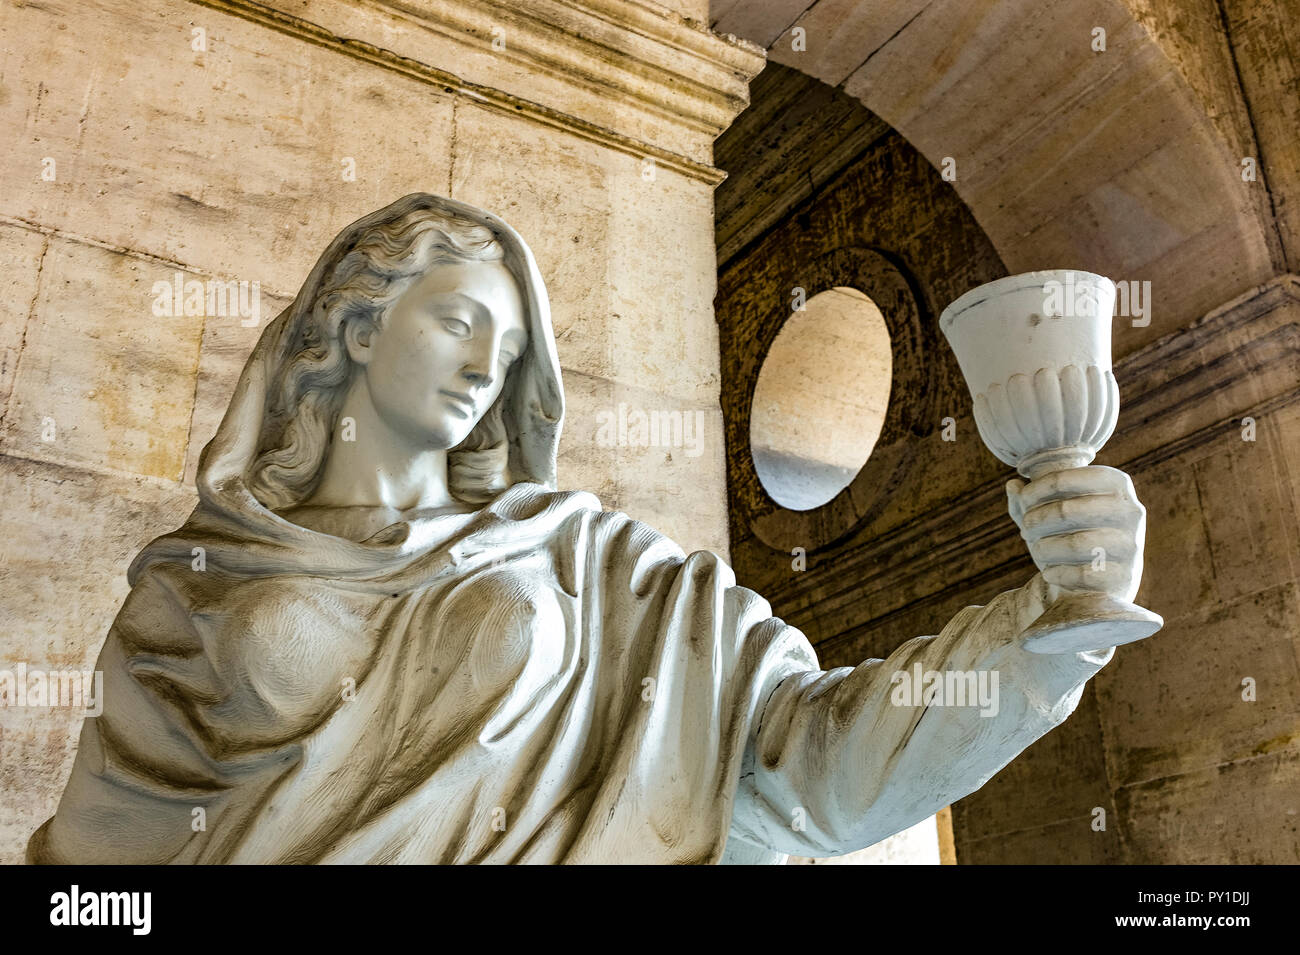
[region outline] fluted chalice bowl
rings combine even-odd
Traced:
[[[1077,270],[1051,270],[1009,276],[975,288],[952,303],[940,316],[940,327],[952,347],[972,395],[974,417],[981,439],[992,453],[1031,482],[1049,472],[1088,465],[1115,430],[1120,399],[1111,361],[1111,328],[1116,286],[1106,277]],[[1139,640],[1157,631],[1164,623],[1160,616],[1131,603],[1100,592],[1071,591],[1063,594],[1025,631],[1025,649],[1045,653],[1098,649]]]

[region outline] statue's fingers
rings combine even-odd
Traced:
[[[1013,521],[1020,527],[1024,513],[1024,509],[1022,505],[1020,495],[1025,485],[1024,481],[1014,478],[1007,482],[1006,487],[1008,498],[1008,508]]]
[[[1130,586],[1131,577],[1114,565],[1105,571],[1097,571],[1086,565],[1061,565],[1042,570],[1042,577],[1049,584],[1053,600],[1057,599],[1063,591],[1107,593],[1131,600],[1135,589]]]
[[[1088,495],[1079,497],[1046,501],[1025,512],[1019,522],[1025,540],[1034,541],[1049,536],[1091,528],[1130,528],[1135,526],[1141,517],[1139,505],[1111,495]]]
[[[1094,528],[1089,530],[1046,536],[1034,542],[1030,552],[1040,567],[1063,565],[1088,565],[1103,569],[1110,562],[1126,562],[1136,555],[1136,545],[1131,533],[1118,528]]]
[[[1099,476],[1111,482],[1119,494],[1129,500],[1137,501],[1137,495],[1130,475],[1123,470],[1103,465],[1092,465],[1091,469],[1098,472]]]
[[[1102,569],[1096,568],[1091,564],[1058,564],[1043,569],[1043,579],[1065,590],[1096,590],[1112,594],[1125,590],[1132,576],[1127,564],[1111,561]]]
[[[1134,497],[1131,481],[1124,472],[1108,467],[1091,466],[1052,472],[1029,482],[1020,495],[1023,508],[1026,513],[1037,505],[1048,501],[1090,495],[1115,494],[1124,498]]]
[[[1079,565],[1059,565],[1045,568],[1041,574],[1047,582],[1065,591],[1092,591],[1101,589],[1090,577],[1085,575],[1085,568]]]

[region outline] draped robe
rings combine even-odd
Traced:
[[[622,513],[603,511],[594,496],[521,483],[479,512],[396,524],[362,544],[373,558],[351,575],[322,567],[316,550],[238,536],[203,515],[143,551],[132,567],[132,589],[102,650],[106,711],[85,724],[72,779],[56,816],[33,839],[31,858],[49,862],[771,862],[784,853],[827,855],[859,849],[918,821],[970,791],[1073,710],[1085,681],[1111,654],[1037,655],[1018,647],[1016,633],[1042,608],[1033,585],[962,612],[938,636],[912,640],[885,660],[822,672],[804,634],[785,624],[712,553],[685,554],[670,540]],[[998,670],[999,706],[993,717],[972,706],[894,705],[892,674],[922,670]],[[201,546],[207,566],[195,571],[193,553]]]

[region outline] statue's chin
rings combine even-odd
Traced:
[[[474,422],[469,422],[462,426],[453,428],[449,427],[434,428],[425,433],[424,442],[431,449],[448,451],[456,447],[468,437],[472,430]]]
[[[404,416],[386,419],[389,429],[407,443],[407,447],[435,450],[451,450],[467,438],[477,423],[477,418],[462,419],[458,417],[453,420],[448,416],[438,415],[424,418]]]

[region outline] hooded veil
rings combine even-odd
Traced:
[[[504,263],[519,283],[529,335],[527,348],[513,367],[500,399],[509,445],[508,483],[527,481],[556,489],[556,461],[564,411],[563,387],[545,285],[531,250],[517,232],[497,216],[460,201],[416,192],[349,224],[331,243],[318,260],[292,303],[267,326],[247,361],[221,425],[201,455],[196,482],[204,520],[247,530],[251,523],[283,540],[320,550],[320,537],[274,515],[249,490],[249,470],[266,441],[268,431],[279,424],[269,412],[278,370],[295,355],[323,285],[364,234],[375,227],[400,220],[420,208],[455,214],[488,228],[505,252]],[[333,540],[329,539],[321,556],[341,572],[348,573],[376,557],[375,549]]]
[[[269,324],[249,358],[219,430],[200,458],[197,507],[184,527],[147,545],[130,566],[131,591],[110,631],[97,667],[105,673],[104,713],[85,722],[74,770],[56,814],[30,840],[28,859],[40,862],[321,862],[718,861],[724,851],[741,765],[762,698],[788,673],[816,665],[803,634],[772,618],[766,601],[735,585],[730,569],[711,553],[690,555],[644,524],[603,509],[589,492],[556,492],[556,451],[565,406],[545,287],[529,248],[505,221],[462,202],[416,193],[357,221],[330,243],[290,307]],[[264,506],[249,488],[249,470],[265,440],[276,370],[291,357],[321,286],[364,231],[423,207],[452,211],[491,228],[524,292],[530,338],[500,397],[509,443],[509,487],[478,511],[396,523],[361,543],[295,525]]]

